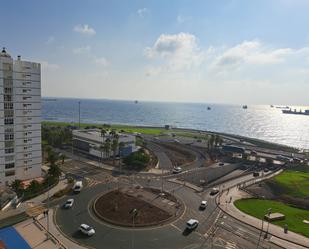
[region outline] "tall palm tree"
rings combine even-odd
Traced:
[[[115,162],[115,158],[119,142],[119,140],[115,138],[112,140],[111,148],[113,152],[113,165]]]
[[[105,129],[101,128],[101,137],[103,137],[103,140],[107,132]]]
[[[105,141],[104,145],[102,146],[104,146],[104,150],[106,154],[106,157],[109,157],[109,155],[111,147],[111,143],[109,138],[108,137]]]

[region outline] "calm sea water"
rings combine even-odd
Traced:
[[[81,101],[81,122],[88,123],[107,123],[136,125],[155,126],[161,126],[168,124],[177,127],[190,128],[241,135],[301,148],[309,149],[309,116],[301,115],[282,114],[281,110],[267,106],[249,106],[246,110],[238,105],[208,104],[188,103],[139,102],[137,105],[132,101],[99,100],[81,99],[68,99],[60,98],[55,101],[51,101],[43,100],[42,115],[43,120],[56,121],[78,122],[78,102]],[[207,110],[207,106],[211,106],[211,110]],[[309,107],[302,107],[303,110],[309,108]]]

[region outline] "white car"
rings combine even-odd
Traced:
[[[95,230],[90,226],[86,224],[81,224],[79,228],[79,232],[80,231],[84,234],[89,235],[87,236],[91,236],[95,234]]]
[[[192,230],[196,228],[198,226],[199,222],[199,221],[195,219],[191,219],[187,221],[186,226],[187,224],[187,229]]]
[[[65,202],[64,207],[67,208],[71,208],[73,206],[74,200],[75,199],[69,199]]]
[[[173,172],[174,174],[181,173],[182,172],[182,168],[180,167],[175,167],[174,169],[173,167]]]
[[[201,201],[200,208],[201,209],[205,209],[207,206],[207,201],[203,200],[205,201]]]

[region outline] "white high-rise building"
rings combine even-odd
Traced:
[[[0,54],[0,186],[8,184],[16,179],[25,180],[35,178],[41,176],[41,165],[42,161],[41,148],[41,71],[39,63],[24,61],[18,56],[17,60],[13,60],[4,47]]]

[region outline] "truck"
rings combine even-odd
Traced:
[[[73,186],[72,189],[75,193],[79,193],[82,189],[83,185],[82,181],[76,181]]]

